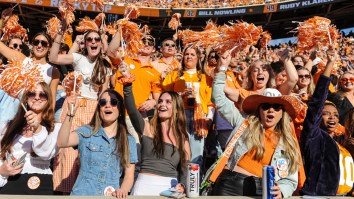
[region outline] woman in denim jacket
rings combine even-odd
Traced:
[[[289,96],[282,96],[278,90],[266,88],[262,95],[252,95],[246,98],[241,106],[244,112],[250,114],[247,118],[247,125],[241,136],[237,141],[229,160],[215,183],[214,191],[213,195],[261,195],[261,184],[262,170],[263,166],[270,165],[275,168],[275,186],[271,188],[274,198],[290,197],[298,186],[298,170],[301,158],[295,135],[292,129],[291,118],[296,117],[296,107],[300,106],[299,102],[295,97]],[[227,51],[220,59],[218,70],[213,83],[213,92],[212,96],[219,112],[234,128],[231,137],[244,122],[245,117],[225,95],[224,90],[226,76],[220,65],[228,65],[230,59],[230,55]]]
[[[60,130],[57,143],[59,147],[72,147],[77,146],[80,154],[80,168],[79,175],[72,190],[71,195],[112,195],[120,198],[127,196],[133,184],[135,163],[137,162],[137,153],[135,141],[133,137],[129,135],[126,129],[125,116],[125,109],[123,99],[115,90],[106,90],[99,98],[98,105],[91,121],[89,125],[80,127],[73,132],[69,133],[72,121],[74,115],[67,114]],[[67,103],[70,109],[70,104],[75,104],[74,114],[79,106],[76,96],[70,96]],[[120,185],[120,178],[124,170],[124,179]]]

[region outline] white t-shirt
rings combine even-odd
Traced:
[[[97,85],[91,82],[91,78],[97,59],[93,62],[83,55],[78,53],[73,53],[74,62],[73,63],[74,70],[80,72],[80,73],[83,77],[83,79],[80,90],[81,92],[81,96],[92,100],[96,100],[98,99],[99,85]],[[107,75],[111,75],[111,71],[109,70]]]

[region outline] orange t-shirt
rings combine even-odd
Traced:
[[[354,181],[354,168],[353,159],[351,155],[348,150],[347,151],[344,147],[337,143],[340,153],[339,163],[340,167],[340,179],[338,188],[337,193],[339,195],[341,195],[349,193],[351,191]]]
[[[135,103],[138,108],[143,102],[144,102],[149,99],[151,93],[161,93],[162,91],[160,74],[150,65],[152,64],[148,65],[142,66],[140,60],[136,58],[133,59],[129,58],[125,58],[124,60],[127,64],[130,69],[130,72],[136,76],[135,80],[132,84],[132,91],[135,99]],[[123,96],[123,85],[118,82],[118,77],[122,76],[121,75],[119,71],[116,74],[116,81],[115,90]]]
[[[262,174],[263,166],[268,165],[270,165],[271,161],[271,159],[277,146],[279,139],[276,134],[276,133],[272,131],[267,129],[265,132],[264,146],[265,150],[263,158],[259,161],[253,159],[255,152],[251,150],[249,151],[239,160],[238,165],[247,171],[261,178]]]

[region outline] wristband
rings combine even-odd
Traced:
[[[67,112],[67,116],[72,117],[76,116],[74,115],[72,115],[68,113]]]

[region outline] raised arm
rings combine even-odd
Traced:
[[[64,18],[61,23],[61,29],[54,40],[53,44],[50,50],[49,57],[49,61],[52,63],[60,65],[66,65],[73,64],[74,59],[72,54],[59,54],[59,50],[62,39],[64,34],[66,30],[66,21]]]
[[[77,146],[79,143],[79,138],[76,132],[71,132],[71,129],[73,118],[77,109],[79,106],[79,99],[77,99],[77,97],[73,95],[70,96],[66,98],[68,98],[67,103],[68,109],[68,113],[63,122],[58,134],[57,145],[59,148],[63,148]],[[73,115],[70,114],[71,107],[72,105],[70,104],[75,104],[74,108]]]
[[[121,27],[120,29],[119,27],[117,32],[112,39],[108,47],[107,55],[111,58],[115,59],[117,55],[116,53],[120,45],[121,39]]]
[[[0,41],[0,54],[4,56],[6,59],[10,60],[14,60],[22,62],[26,57],[25,55],[20,52],[16,50],[14,50],[5,45],[4,43]]]
[[[143,135],[144,132],[145,122],[140,113],[136,108],[134,96],[132,92],[132,84],[127,84],[129,85],[125,85],[123,90],[124,92],[124,102],[129,116],[135,130],[139,135]]]
[[[279,53],[280,57],[280,58],[284,65],[285,70],[287,75],[287,80],[282,84],[278,87],[278,89],[282,94],[283,95],[290,95],[293,89],[297,83],[298,79],[298,75],[295,67],[291,60],[291,58],[290,53],[288,49],[286,49]]]

